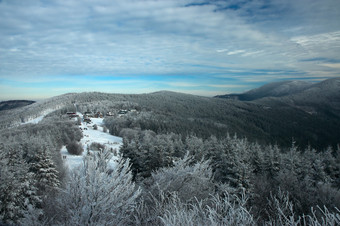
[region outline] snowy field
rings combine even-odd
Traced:
[[[103,118],[91,118],[92,123],[88,123],[82,122],[82,126],[78,126],[83,130],[83,137],[80,142],[83,146],[84,150],[83,154],[80,156],[72,155],[68,153],[65,145],[61,150],[62,157],[66,166],[71,170],[75,168],[81,164],[85,155],[89,152],[91,153],[95,151],[89,149],[90,145],[94,142],[99,143],[103,145],[108,149],[114,151],[112,152],[118,154],[120,146],[122,145],[122,139],[123,138],[111,135],[107,132],[103,132],[104,128],[103,127]],[[118,160],[118,156],[116,155],[111,158],[110,165],[114,166]],[[80,112],[76,113],[82,118],[83,116]],[[92,127],[97,124],[97,131]]]

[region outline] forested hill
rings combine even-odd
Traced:
[[[292,140],[295,140],[297,145],[304,147],[308,145],[317,148],[325,148],[329,145],[335,147],[340,141],[340,135],[337,130],[340,126],[340,79],[331,79],[320,83],[309,85],[298,85],[304,89],[290,88],[295,91],[291,95],[286,94],[279,97],[266,97],[250,101],[242,101],[230,99],[204,97],[166,91],[162,91],[148,94],[111,94],[94,92],[88,93],[71,93],[51,98],[19,109],[15,109],[0,117],[0,128],[6,128],[56,110],[64,112],[77,110],[83,112],[88,111],[99,112],[118,111],[122,109],[137,109],[138,114],[134,115],[129,114],[115,122],[115,127],[112,131],[119,133],[122,128],[141,129],[148,129],[158,133],[167,133],[172,132],[186,136],[192,134],[204,138],[212,136],[223,137],[227,134],[236,134],[240,137],[245,137],[252,141],[263,143],[279,144],[286,147],[291,145]],[[278,87],[290,84],[277,85],[267,87]]]
[[[262,99],[275,98],[278,100],[283,100],[287,102],[287,100],[299,100],[311,104],[323,102],[328,101],[334,101],[339,102],[340,90],[340,78],[332,78],[316,83],[309,82],[303,81],[286,81],[269,83],[262,86],[240,94],[230,94],[214,96],[217,98],[231,99],[235,100],[246,101],[256,101]]]
[[[217,97],[228,100],[256,105],[263,107],[263,112],[257,112],[267,119],[262,124],[265,132],[269,133],[271,137],[277,137],[279,139],[286,135],[291,131],[291,138],[305,141],[300,144],[308,142],[311,146],[319,142],[319,147],[325,146],[327,142],[332,145],[340,143],[339,135],[336,131],[340,121],[340,78],[331,78],[318,83],[310,83],[298,81],[290,81],[267,84],[259,88],[247,92],[243,94],[231,94]]]
[[[275,82],[266,84],[258,88],[253,89],[244,93],[238,94],[231,94],[221,95],[215,96],[219,98],[224,98],[245,101],[250,101],[260,99],[266,97],[281,97],[301,92],[307,89],[313,85],[314,84],[310,82],[298,81],[283,81],[279,82]]]

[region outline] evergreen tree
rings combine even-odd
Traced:
[[[47,190],[58,188],[60,186],[60,182],[58,176],[58,172],[56,169],[55,165],[47,151],[44,150],[41,152],[36,153],[34,160],[30,165],[30,170],[34,173],[36,181],[37,181],[37,188],[38,186],[40,192],[44,192]]]
[[[264,152],[263,154],[262,148],[259,144],[255,143],[256,144],[253,144],[251,148],[251,152],[249,157],[250,157],[251,164],[253,168],[253,172],[255,175],[259,175],[263,174],[264,168]]]
[[[5,154],[1,150],[0,171],[0,217],[1,221],[6,223],[15,224],[19,220],[24,217],[25,212],[30,208],[39,207],[41,200],[37,193],[36,182],[33,173],[28,173],[28,164],[22,160],[22,156],[20,156],[20,152],[13,150],[8,150]]]
[[[275,145],[276,146],[268,146],[265,151],[264,154],[264,172],[266,173],[269,178],[274,178],[280,170],[281,164],[281,158],[280,151],[279,147]]]
[[[323,159],[323,163],[325,167],[325,171],[326,173],[330,178],[332,183],[338,181],[340,177],[340,167],[339,165],[340,161],[339,154],[340,154],[339,150],[335,151],[334,151],[330,148],[327,148],[325,152],[322,153]],[[335,155],[334,154],[332,153],[335,153]],[[335,156],[336,156],[336,158],[334,157]]]

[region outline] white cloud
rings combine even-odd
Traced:
[[[216,50],[216,52],[221,53],[229,51],[228,49],[220,49]]]
[[[340,63],[328,63],[326,64],[322,64],[320,65],[324,66],[331,68],[340,69]]]
[[[313,35],[305,36],[301,36],[293,37],[291,40],[295,42],[300,45],[305,46],[309,46],[316,47],[319,45],[326,45],[330,47],[330,48],[335,45],[337,47],[339,47],[340,45],[340,31],[336,31],[334,32],[330,32]]]
[[[233,51],[227,52],[227,55],[233,55],[243,53],[246,51],[244,50],[237,50]]]
[[[304,75],[311,76],[326,66],[312,62],[303,62],[303,59],[314,57],[325,57],[339,61],[340,39],[338,1],[328,0],[311,2],[306,0],[297,1],[289,0],[285,1],[275,0],[269,2],[260,0],[248,1],[213,1],[209,4],[184,7],[194,1],[184,0],[140,0],[113,1],[109,0],[25,1],[2,0],[0,4],[0,67],[0,79],[33,80],[40,78],[47,81],[56,76],[79,75],[105,75],[116,76],[133,75],[137,76],[150,75],[162,75],[166,76],[177,75],[199,75],[224,74],[235,76],[229,72],[242,70],[251,72],[261,69],[286,71],[291,76],[293,70],[299,76]],[[332,76],[339,73],[339,68],[326,65],[329,70],[323,76]],[[257,79],[261,79],[260,75],[251,75]],[[232,5],[239,9],[228,9]],[[189,84],[182,83],[182,88]]]

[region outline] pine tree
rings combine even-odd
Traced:
[[[28,164],[22,160],[22,156],[20,156],[20,152],[15,150],[9,150],[5,153],[1,152],[2,154],[0,164],[0,181],[1,179],[0,188],[0,220],[6,223],[15,224],[19,220],[24,217],[25,212],[30,208],[39,207],[41,200],[37,193],[36,182],[33,173],[28,173]]]
[[[56,169],[55,165],[50,156],[46,150],[41,151],[43,152],[39,152],[35,155],[34,160],[35,161],[30,164],[30,170],[34,173],[36,181],[37,181],[37,188],[38,186],[40,192],[45,192],[46,190],[58,188],[60,186],[60,182],[58,176],[58,172]]]
[[[327,150],[322,154],[323,156],[323,163],[325,167],[325,171],[330,178],[331,178],[332,182],[335,181],[337,181],[339,178],[340,168],[338,162],[339,164],[339,157],[337,158],[335,158],[333,154],[333,150],[331,148],[327,148]],[[338,155],[337,153],[336,155]]]
[[[267,149],[264,154],[264,163],[263,167],[264,171],[267,175],[270,178],[274,178],[280,170],[281,164],[281,160],[280,149],[277,147],[279,146],[268,146]]]
[[[251,158],[251,162],[253,170],[253,173],[256,175],[260,175],[263,173],[264,167],[264,155],[261,146],[258,144],[256,143],[252,145],[251,150],[250,156]]]

